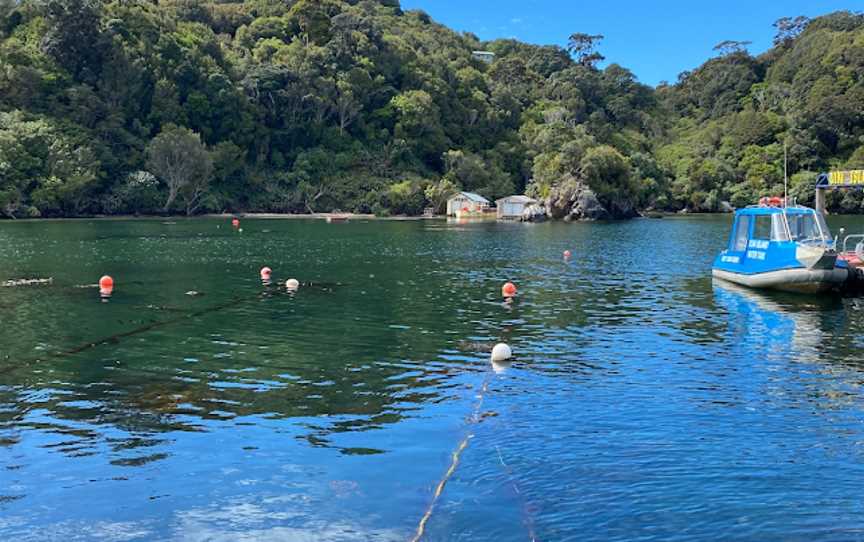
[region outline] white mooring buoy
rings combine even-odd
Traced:
[[[493,362],[500,362],[508,360],[512,357],[512,351],[509,345],[504,343],[500,343],[495,345],[493,349],[492,348],[491,358]]]

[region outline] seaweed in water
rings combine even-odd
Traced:
[[[162,460],[168,457],[168,454],[164,453],[159,453],[141,457],[115,459],[110,462],[112,465],[119,466],[130,466],[134,467],[141,466],[148,463]]]

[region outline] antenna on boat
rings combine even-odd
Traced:
[[[788,163],[787,142],[784,137],[784,209],[788,207]]]

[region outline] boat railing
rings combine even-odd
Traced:
[[[864,234],[855,234],[849,235],[844,237],[842,248],[842,253],[847,253],[854,252],[859,258],[864,259]],[[854,250],[848,250],[848,245],[850,241],[857,241]]]

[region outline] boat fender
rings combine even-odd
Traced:
[[[864,263],[864,242],[860,242],[856,245],[855,249],[855,253],[859,260],[863,261]]]

